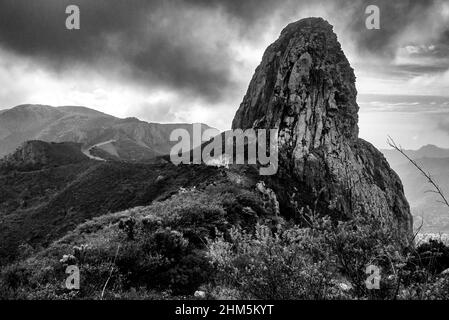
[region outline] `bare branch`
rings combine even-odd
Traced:
[[[435,190],[433,192],[437,193],[441,198],[442,199],[437,202],[441,202],[449,208],[449,202],[446,198],[440,187],[432,177],[429,173],[428,173],[414,160],[409,157],[404,151],[401,146],[396,144],[394,140],[389,136],[388,137],[388,144],[397,151],[401,153],[409,162],[415,166],[418,170],[428,181],[428,183],[432,185]]]

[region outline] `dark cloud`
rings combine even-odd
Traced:
[[[362,52],[367,51],[388,57],[393,55],[397,46],[397,37],[411,25],[426,20],[441,1],[403,0],[399,1],[383,0],[342,0],[338,1],[272,0],[35,0],[0,0],[0,47],[22,55],[30,56],[58,71],[81,64],[103,72],[120,69],[128,79],[145,86],[168,87],[213,101],[219,99],[229,91],[235,84],[231,74],[231,66],[235,63],[232,51],[225,39],[221,42],[219,33],[226,27],[211,23],[204,25],[195,23],[195,19],[207,18],[214,12],[222,12],[231,26],[235,26],[241,40],[258,39],[272,18],[281,15],[286,17],[285,24],[298,17],[302,10],[314,6],[327,7],[326,14],[340,20],[350,34],[345,36],[356,42],[356,48]],[[65,29],[65,8],[71,4],[79,5],[81,12],[81,30],[69,31]],[[381,8],[381,30],[367,30],[365,26],[365,7],[372,4],[377,5]],[[432,35],[436,48],[442,48],[449,43],[449,28],[436,35]],[[198,14],[194,17],[187,15],[186,10]],[[213,45],[205,46],[209,39],[213,40]]]
[[[379,54],[392,55],[397,46],[397,37],[408,28],[410,24],[425,20],[431,10],[440,1],[436,0],[423,1],[419,0],[402,0],[398,1],[380,0],[364,0],[354,1],[346,0],[343,7],[348,9],[346,10],[351,10],[352,18],[348,25],[360,50],[368,50]],[[365,25],[366,17],[365,10],[368,5],[375,5],[379,7],[380,11],[380,30],[368,30]]]
[[[34,1],[20,0],[1,0],[0,5],[0,46],[20,54],[34,57],[41,60],[57,70],[68,68],[80,63],[89,65],[93,64],[106,70],[119,67],[130,73],[129,76],[148,85],[173,87],[177,89],[196,92],[207,98],[217,98],[225,87],[232,85],[228,68],[230,58],[225,45],[214,52],[204,51],[184,21],[182,16],[170,13],[170,9],[166,10],[167,16],[158,15],[157,11],[169,7],[175,9],[186,4],[180,1],[108,0],[38,0]],[[81,13],[81,30],[70,31],[65,28],[65,8],[71,4],[79,5]]]
[[[269,0],[244,0],[246,1],[238,0],[189,0],[190,3],[198,6],[218,9],[222,9],[232,16],[242,20],[243,24],[251,24],[260,19],[262,19],[271,14],[277,9],[283,7],[287,4],[293,2],[288,0],[281,0],[277,1]],[[297,3],[302,3],[305,1],[297,1]]]
[[[238,18],[247,27],[255,24],[260,21],[266,21],[268,17],[279,14],[278,10],[287,13],[296,13],[313,6],[319,7],[328,10],[321,10],[331,18],[343,21],[357,45],[357,49],[373,52],[377,54],[393,55],[397,45],[397,39],[410,25],[424,23],[435,18],[439,11],[444,0],[401,0],[397,1],[385,0],[315,0],[311,1],[301,0],[248,0],[244,1],[238,0],[194,0],[190,2],[204,5],[220,7],[233,16]],[[381,26],[380,30],[368,30],[365,25],[367,15],[364,10],[370,5],[379,6]],[[445,28],[438,34],[429,34],[429,40],[438,45],[444,44],[449,45],[449,26],[447,23]]]

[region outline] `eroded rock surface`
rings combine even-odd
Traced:
[[[402,183],[380,152],[368,142],[358,138],[358,106],[356,100],[355,75],[343,52],[331,25],[321,18],[307,18],[288,25],[282,32],[278,40],[268,47],[251,81],[247,92],[233,120],[233,128],[277,128],[279,143],[279,170],[276,178],[294,181],[293,185],[283,190],[284,196],[291,203],[313,206],[323,213],[350,218],[356,212],[367,214],[372,213],[382,218],[393,227],[405,242],[412,235],[412,218],[407,200],[404,195]]]

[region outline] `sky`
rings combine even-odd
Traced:
[[[203,122],[224,131],[228,129],[266,47],[277,39],[282,29],[289,23],[309,16],[321,16],[331,23],[356,74],[358,95],[360,136],[380,148],[385,147],[388,134],[406,148],[415,149],[427,143],[449,148],[449,1],[437,0],[378,0],[276,0],[0,0],[0,110],[21,104],[80,105],[92,108],[120,117],[134,117],[151,122]],[[80,10],[80,30],[68,30],[65,26],[67,5],[77,5]],[[380,10],[380,30],[367,30],[365,8],[376,4]]]

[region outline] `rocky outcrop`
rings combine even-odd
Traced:
[[[90,160],[81,152],[81,144],[72,142],[52,143],[36,140],[25,142],[13,153],[0,160],[0,169],[19,169],[23,170],[30,169],[38,169],[77,163]]]
[[[364,214],[375,214],[389,223],[405,242],[412,233],[412,219],[401,181],[378,150],[366,141],[358,138],[358,106],[356,100],[355,75],[343,52],[331,25],[321,18],[307,18],[288,25],[277,40],[266,49],[261,63],[256,70],[243,101],[238,110],[233,121],[233,128],[277,128],[279,143],[279,169],[276,180],[294,182],[283,190],[290,203],[313,206],[323,213],[349,218],[358,211]]]

